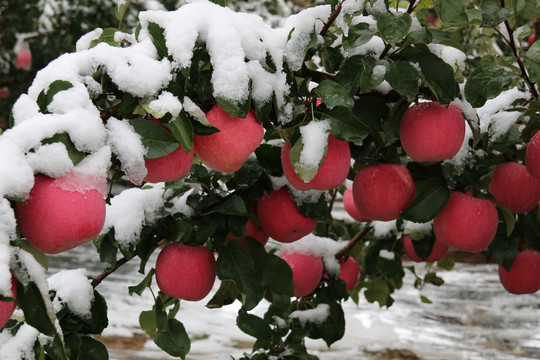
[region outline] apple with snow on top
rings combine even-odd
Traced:
[[[193,246],[182,244],[169,244],[164,247],[158,256],[155,267],[155,273],[158,286],[163,293],[170,296],[184,300],[195,301],[201,300],[209,294],[215,281],[216,274],[215,267],[215,259],[213,253],[207,248],[203,246]]]
[[[205,164],[209,167],[217,171],[228,173],[234,172],[238,170],[260,144],[264,136],[264,129],[263,125],[257,122],[255,112],[252,108],[244,119],[231,116],[217,104],[205,115],[209,122],[220,131],[209,135],[194,135],[194,147],[196,156]]]
[[[461,192],[452,191],[448,202],[442,210],[433,220],[433,230],[438,241],[463,251],[474,253],[480,252],[487,248],[494,238],[497,231],[498,223],[498,215],[495,204],[489,200],[475,197]]]
[[[315,218],[306,217],[300,213],[288,189],[284,187],[264,195],[258,200],[256,212],[262,230],[275,240],[286,243],[293,242],[309,234],[315,229],[317,222]]]
[[[413,240],[407,235],[403,235],[403,243],[405,252],[410,259],[415,262],[435,262],[443,259],[447,255],[449,250],[449,246],[435,239],[432,249],[427,258],[424,260],[419,256],[417,254],[414,247]]]
[[[346,284],[346,290],[349,291],[355,288],[358,283],[360,276],[360,268],[356,260],[351,256],[346,256],[348,257],[343,257],[339,259],[340,268],[339,279],[344,280]]]
[[[194,151],[193,147],[187,154],[181,144],[173,152],[161,157],[150,159],[145,159],[145,166],[147,169],[147,174],[144,180],[151,183],[171,181],[178,179],[186,175],[189,171],[193,163],[194,157]],[[159,120],[151,117],[149,120],[159,125],[168,132],[171,133],[171,131],[161,124]]]
[[[303,254],[295,252],[285,252],[279,255],[288,264],[292,271],[294,294],[295,297],[302,297],[311,294],[318,286],[322,278],[324,269],[322,261],[320,258],[312,255]]]
[[[234,240],[238,240],[242,244],[243,248],[247,250],[247,245],[244,240],[246,237],[250,237],[256,240],[264,246],[268,241],[269,235],[260,228],[257,225],[252,219],[249,219],[246,224],[246,231],[244,237],[239,239],[235,237],[232,233],[229,233],[226,239],[227,241]]]
[[[531,210],[540,202],[540,181],[529,173],[524,165],[514,162],[506,162],[497,165],[491,175],[491,180],[488,189],[498,203],[508,208],[511,212],[521,214]]]
[[[346,179],[349,171],[351,156],[348,142],[336,139],[332,134],[328,134],[328,141],[327,152],[315,176],[309,181],[305,181],[300,179],[294,169],[290,157],[290,151],[292,147],[286,143],[283,145],[281,153],[281,161],[284,174],[291,185],[298,190],[308,190],[312,189],[319,190],[329,190],[340,186]]]
[[[95,188],[77,179],[68,177],[52,178],[42,175],[36,175],[34,185],[27,200],[15,204],[15,211],[18,224],[23,235],[33,247],[44,253],[55,254],[68,250],[92,240],[98,236],[102,229],[105,221],[106,205],[103,195]]]
[[[540,131],[537,131],[532,137],[527,145],[525,159],[525,165],[530,174],[536,178],[540,180]]]
[[[17,52],[16,57],[13,61],[15,67],[18,69],[28,70],[30,67],[32,59],[32,56],[30,51],[26,49],[22,49]]]
[[[499,265],[498,270],[499,278],[502,285],[509,293],[516,294],[531,294],[540,290],[540,252],[532,249],[527,249],[518,253],[509,272],[503,266]]]
[[[11,317],[15,309],[16,305],[16,301],[0,301],[0,330],[4,327]],[[17,280],[12,274],[11,283],[11,297],[16,300],[17,292]]]
[[[366,222],[370,220],[364,215],[359,210],[354,202],[353,193],[352,189],[348,188],[344,191],[343,197],[343,201],[344,207],[346,211],[351,217],[357,221],[362,222]]]
[[[458,152],[462,145],[465,134],[465,121],[460,110],[452,104],[447,108],[443,105],[436,102],[424,102],[412,106],[405,111],[401,119],[399,130],[400,139],[403,149],[407,155],[415,161],[420,162],[434,162],[452,158]]]
[[[369,220],[389,221],[399,218],[402,211],[411,203],[415,196],[415,186],[413,178],[409,170],[400,164],[383,163],[368,166],[360,170],[356,175],[353,182],[353,199],[359,211]]]

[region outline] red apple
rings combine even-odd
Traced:
[[[4,327],[11,317],[13,313],[16,306],[16,301],[6,302],[8,301],[0,301],[0,330]],[[11,297],[16,300],[17,292],[17,280],[13,275],[11,281],[12,282],[11,291]]]
[[[471,195],[455,191],[451,193],[449,201],[440,213],[433,219],[433,230],[438,241],[463,251],[477,253],[487,248],[494,238],[498,227],[498,214],[494,203],[486,199],[476,198]]]
[[[354,202],[361,213],[370,220],[388,221],[399,218],[402,211],[411,203],[415,196],[415,185],[411,174],[408,169],[401,165],[385,163],[368,166],[360,170],[355,177],[353,183],[353,196]]]
[[[4,87],[0,87],[0,99],[4,99],[9,97],[10,95],[10,91],[9,87],[5,86]]]
[[[530,174],[536,178],[540,180],[540,130],[533,135],[527,146],[525,160],[525,165]]]
[[[268,241],[269,237],[267,233],[266,233],[261,229],[259,229],[253,220],[250,218],[246,224],[246,232],[244,238],[238,239],[231,233],[229,233],[226,239],[229,241],[232,239],[240,241],[243,247],[247,250],[247,246],[244,240],[246,237],[250,237],[256,240],[264,246]]]
[[[504,288],[509,292],[513,294],[531,294],[540,290],[540,252],[530,249],[519,252],[518,253],[509,272],[499,264],[498,271],[500,281]]]
[[[18,51],[16,55],[16,57],[13,61],[14,65],[17,69],[25,69],[25,70],[29,69],[32,60],[32,56],[29,50],[23,49],[19,51]]]
[[[308,190],[312,189],[319,190],[327,190],[335,188],[341,185],[347,177],[350,166],[351,156],[348,142],[336,139],[331,133],[328,137],[328,145],[327,152],[317,173],[313,179],[309,181],[304,181],[299,178],[294,169],[289,154],[292,147],[286,143],[283,145],[281,153],[281,161],[284,174],[291,185],[299,190]]]
[[[293,276],[294,296],[301,297],[311,294],[318,286],[321,280],[323,273],[323,264],[321,258],[311,255],[307,255],[291,252],[281,253],[280,257],[291,267]]]
[[[349,291],[355,288],[358,283],[360,276],[360,269],[358,264],[356,260],[352,256],[348,256],[345,260],[343,257],[339,259],[340,269],[339,279],[344,280],[346,284],[346,290]]]
[[[524,213],[533,209],[540,202],[540,181],[534,177],[529,173],[524,165],[514,162],[505,162],[497,165],[491,175],[491,181],[489,185],[489,191],[493,196],[497,202],[506,207],[513,213]]]
[[[187,154],[180,144],[177,149],[167,155],[158,158],[150,159],[145,159],[145,165],[148,172],[144,180],[151,183],[159,182],[172,181],[180,178],[186,175],[189,171],[193,163],[194,157],[194,151],[193,147]],[[159,120],[152,118],[148,119],[158,124],[168,132],[171,133],[171,131],[161,124]]]
[[[405,235],[403,239],[404,248],[407,255],[412,261],[419,262],[435,262],[441,260],[446,257],[449,250],[449,245],[444,244],[437,240],[434,241],[433,247],[428,257],[424,260],[417,255],[413,244],[413,240],[409,236]]]
[[[182,244],[169,244],[163,248],[157,259],[155,268],[156,280],[161,291],[165,294],[180,299],[192,301],[197,301],[202,299],[209,294],[214,283],[216,275],[215,268],[215,261],[213,253],[207,248],[202,246],[190,246]]]
[[[18,224],[23,235],[33,247],[44,253],[55,254],[71,249],[77,246],[90,241],[99,235],[105,220],[106,206],[104,198],[97,189],[91,189],[85,184],[78,189],[78,184],[75,178],[69,184],[68,189],[63,178],[56,179],[38,174],[35,178],[35,183],[27,200],[21,203],[16,203],[15,208]]]
[[[261,229],[274,239],[281,242],[288,243],[295,241],[311,233],[315,228],[317,223],[317,219],[303,216],[298,209],[287,188],[281,188],[263,196],[258,200],[256,213],[260,223]]]
[[[231,116],[217,104],[206,115],[209,122],[219,130],[219,132],[204,136],[198,135],[194,135],[194,145],[195,153],[200,160],[209,167],[217,171],[229,173],[237,171],[260,144],[264,136],[264,129],[262,124],[258,123],[256,117],[255,112],[252,108],[244,119]]]
[[[354,219],[360,222],[366,222],[370,220],[363,214],[359,210],[354,202],[353,193],[352,189],[347,188],[344,192],[343,197],[343,201],[344,207],[347,213]]]
[[[465,132],[465,122],[460,110],[451,104],[447,109],[445,106],[435,102],[425,102],[412,106],[405,111],[402,117],[399,130],[401,143],[406,154],[415,161],[420,162],[432,162],[452,158],[460,149],[464,140]]]

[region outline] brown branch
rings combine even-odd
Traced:
[[[118,260],[115,265],[111,270],[104,272],[95,277],[91,283],[92,287],[94,288],[98,286],[101,282],[120,267],[129,261],[130,260],[125,257]]]
[[[341,11],[344,0],[342,0],[338,5],[327,21],[324,25],[319,34],[322,36],[326,35],[329,29],[335,21]]]
[[[362,239],[370,232],[372,228],[371,226],[367,226],[367,227],[362,228],[349,242],[346,246],[337,253],[336,254],[334,258],[339,259],[344,256]]]

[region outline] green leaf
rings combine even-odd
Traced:
[[[344,36],[342,43],[344,49],[348,51],[359,47],[365,44],[373,37],[375,33],[370,28],[369,24],[365,23],[359,23],[350,27],[348,32],[348,36]]]
[[[215,209],[211,212],[216,212],[229,215],[247,216],[248,212],[245,204],[241,197],[237,195],[235,195],[230,198],[224,203],[220,205],[215,207]]]
[[[411,27],[412,21],[410,14],[406,13],[400,14],[402,15],[386,14],[380,15],[377,19],[377,29],[382,38],[389,44],[394,45],[405,37],[408,33]]]
[[[466,11],[466,7],[468,4],[468,0],[434,0],[433,2],[436,10],[439,16],[442,21],[442,30],[451,30],[460,28],[467,25],[469,20]]]
[[[430,299],[423,295],[421,295],[420,298],[421,302],[428,304],[430,304],[433,302]]]
[[[60,334],[56,333],[54,336],[52,341],[45,342],[43,346],[47,353],[48,357],[47,359],[54,360],[69,360],[67,356],[65,347]],[[28,319],[26,319],[28,323]]]
[[[127,9],[129,7],[130,3],[131,0],[126,0],[128,1],[120,2],[118,4],[116,10],[116,18],[121,22],[123,19]]]
[[[167,327],[158,331],[154,339],[155,344],[170,355],[184,359],[189,351],[191,343],[186,331],[182,323],[173,318],[167,320]]]
[[[293,295],[294,288],[292,280],[292,271],[289,265],[281,258],[273,254],[268,254],[265,270],[263,276],[263,284],[264,288],[269,289],[277,293],[292,297]]]
[[[247,99],[240,103],[224,98],[220,97],[216,97],[216,99],[221,108],[233,117],[236,117],[244,119],[246,118],[251,107],[251,90]]]
[[[220,287],[218,290],[206,305],[206,307],[211,308],[220,308],[226,305],[232,304],[237,298],[240,293],[234,281],[230,280],[223,280],[220,285]]]
[[[121,119],[123,115],[131,113],[135,110],[139,103],[139,98],[135,97],[127,92],[126,91],[123,95],[122,99],[118,107],[117,114],[116,116]]]
[[[130,125],[133,127],[134,131],[140,135],[144,145],[148,150],[146,157],[148,159],[158,158],[167,155],[175,150],[179,145],[175,137],[166,131],[163,127],[158,124],[143,118],[138,118],[129,120]]]
[[[317,304],[326,304],[330,307],[328,316],[321,324],[307,323],[309,330],[309,337],[315,339],[323,339],[329,348],[334,343],[343,337],[345,329],[345,317],[343,309],[340,303],[327,298],[324,299],[318,299]]]
[[[401,216],[403,218],[415,222],[424,223],[434,218],[444,207],[448,201],[450,196],[450,192],[447,187],[445,182],[438,178],[434,178],[427,180],[422,189],[407,208],[403,212]]]
[[[389,70],[386,75],[386,79],[393,89],[411,101],[417,96],[419,88],[420,73],[418,71],[410,62],[395,62],[389,65]]]
[[[157,24],[149,21],[148,26],[148,30],[152,38],[152,41],[157,50],[158,55],[158,59],[161,60],[168,56],[168,52],[165,39],[164,33],[164,29]]]
[[[84,360],[109,360],[109,355],[107,349],[105,345],[91,337],[87,336],[80,337],[82,341],[81,348],[81,354],[84,354]]]
[[[60,80],[56,80],[50,84],[47,91],[43,90],[39,94],[37,99],[37,103],[42,113],[48,113],[48,105],[52,102],[55,95],[61,91],[67,90],[73,87],[72,83],[68,81]]]
[[[330,120],[331,132],[337,139],[353,142],[361,141],[367,137],[371,131],[369,127],[358,118],[354,114],[351,109],[340,107],[333,109],[326,109],[322,115],[322,120]]]
[[[437,267],[444,269],[448,271],[452,270],[454,266],[456,261],[452,257],[448,256],[445,257],[445,258],[437,262]]]
[[[275,146],[269,144],[263,143],[255,150],[255,154],[260,165],[272,176],[278,177],[283,175],[283,171],[281,163],[281,147]]]
[[[79,359],[82,342],[81,338],[78,334],[73,332],[69,332],[64,334],[64,341],[67,359]]]
[[[499,204],[498,206],[498,210],[502,213],[505,223],[506,227],[506,234],[508,238],[512,233],[514,229],[516,222],[515,214],[514,214],[507,208]]]
[[[320,97],[327,107],[331,109],[337,106],[342,106],[348,108],[352,108],[354,104],[353,100],[347,89],[340,84],[334,81],[330,80],[324,80],[312,91],[319,97]]]
[[[301,136],[292,147],[289,153],[289,156],[294,170],[298,177],[302,180],[306,181],[310,181],[316,176],[321,165],[328,150],[328,145],[325,146],[325,150],[323,156],[320,160],[316,167],[304,167],[300,160],[302,151],[304,146]]]
[[[152,282],[152,278],[155,273],[155,269],[152,268],[148,273],[144,279],[137,285],[128,287],[129,293],[131,297],[134,293],[140,296],[141,296],[144,290],[150,286]]]
[[[63,143],[67,151],[69,157],[75,166],[79,163],[88,155],[84,152],[77,150],[74,144],[71,139],[67,133],[58,133],[51,137],[46,139],[42,140],[42,144]]]
[[[424,276],[424,282],[427,283],[437,286],[441,286],[444,284],[444,280],[438,276],[435,272],[431,271]]]
[[[272,331],[269,325],[261,318],[257,316],[248,313],[244,310],[240,309],[238,315],[236,319],[237,327],[245,333],[258,339],[259,340],[266,340],[269,342],[272,335]]]
[[[224,0],[210,0],[210,1],[223,7],[227,6],[226,5],[226,1]]]
[[[142,330],[144,330],[150,337],[154,337],[157,329],[156,314],[157,313],[153,310],[150,310],[146,311],[142,311],[139,316],[139,324]]]
[[[502,8],[501,5],[500,0],[482,0],[480,7],[482,14],[482,27],[494,27],[505,21],[509,17],[512,15],[512,10],[507,8]]]
[[[30,253],[36,260],[39,264],[43,266],[45,270],[48,270],[48,257],[44,254],[38,250],[33,247],[27,240],[22,240],[21,243],[21,248]]]
[[[528,0],[512,0],[512,5],[514,16],[515,22],[512,28],[516,29],[528,23],[536,14],[536,1]]]
[[[17,293],[17,305],[22,309],[27,323],[35,328],[42,333],[49,336],[55,336],[56,330],[53,321],[50,316],[41,293],[35,282],[30,282],[25,286],[19,285]]]
[[[387,284],[381,279],[377,279],[370,283],[368,287],[364,293],[365,298],[371,303],[378,302],[380,307],[387,306],[388,297],[390,293],[390,290]]]
[[[165,125],[172,133],[178,142],[181,144],[187,154],[192,148],[193,146],[193,136],[194,130],[192,125],[186,114],[182,111],[174,120],[167,123]]]
[[[350,96],[354,96],[359,91],[363,93],[369,92],[376,88],[384,79],[384,73],[374,74],[374,69],[378,64],[376,59],[369,55],[356,55],[349,58],[344,61],[336,78],[336,81],[344,87],[348,91]]]
[[[530,77],[533,81],[538,83],[540,80],[540,41],[536,41],[526,52],[524,56],[524,62]]]
[[[421,239],[415,239],[411,237],[413,246],[416,254],[420,258],[425,261],[428,257],[432,251],[433,247],[435,243],[435,237],[432,233],[426,236],[425,236]]]
[[[493,64],[487,61],[482,61],[475,69],[468,78],[464,89],[464,93],[467,100],[473,107],[477,108],[483,106],[487,100],[498,96],[506,87],[510,85],[513,77],[512,73],[499,66]]]
[[[89,45],[89,48],[92,48],[101,43],[105,43],[111,46],[116,47],[120,46],[120,42],[114,40],[114,37],[115,33],[119,30],[116,28],[105,28],[99,38],[92,40]]]

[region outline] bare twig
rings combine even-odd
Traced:
[[[319,34],[322,36],[326,35],[329,29],[335,21],[341,11],[344,0],[342,0],[338,5],[327,21],[324,25]]]
[[[362,239],[370,232],[372,228],[371,226],[367,226],[367,227],[362,228],[349,242],[346,246],[337,253],[336,254],[334,258],[339,259],[344,256]]]
[[[118,260],[115,265],[111,270],[104,272],[95,277],[91,283],[92,287],[94,288],[98,286],[101,282],[111,274],[114,272],[123,265],[129,261],[130,260],[124,257]]]

